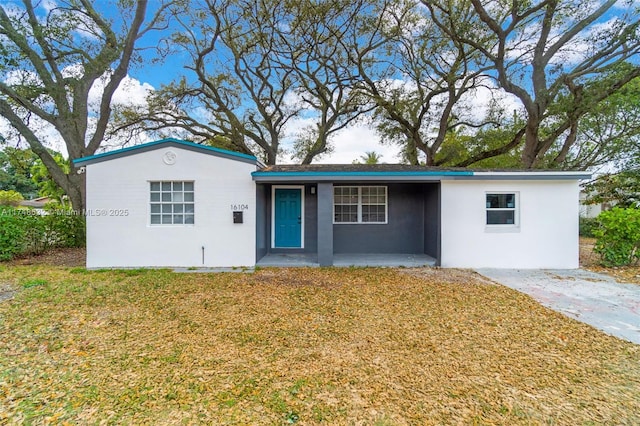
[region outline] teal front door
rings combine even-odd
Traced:
[[[302,204],[301,189],[279,188],[275,188],[274,199],[274,245],[278,248],[302,248]]]

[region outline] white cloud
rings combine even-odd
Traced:
[[[29,119],[28,126],[44,144],[46,146],[57,151],[62,152],[65,156],[67,155],[66,148],[59,134],[55,128],[48,123],[36,116],[32,115]],[[4,137],[7,144],[14,147],[28,148],[28,144],[25,139],[20,137],[17,132],[4,117],[0,117],[0,134]]]
[[[491,102],[495,101],[509,116],[514,111],[519,111],[523,108],[521,102],[516,96],[506,92],[502,89],[497,87],[491,80],[486,80],[484,85],[471,90],[464,95],[456,107],[456,111],[459,116],[476,123],[482,122],[487,116],[490,111]]]
[[[33,72],[25,70],[11,70],[5,74],[4,83],[8,85],[18,85],[22,84],[35,85],[42,85],[41,79]]]
[[[146,98],[150,92],[154,90],[154,87],[144,81],[144,83],[127,75],[121,83],[115,92],[112,99],[112,104],[122,105],[141,106],[146,105]]]
[[[334,151],[329,155],[316,162],[322,164],[347,164],[351,163],[355,160],[359,160],[367,151],[374,151],[381,156],[381,163],[399,163],[399,159],[400,151],[399,147],[380,143],[380,139],[373,127],[363,124],[358,124],[344,129],[337,133],[332,140]]]
[[[350,164],[355,160],[359,160],[367,151],[374,151],[381,156],[381,162],[388,163],[395,163],[399,162],[399,155],[400,151],[398,147],[387,144],[381,144],[380,139],[375,130],[371,125],[361,124],[355,124],[347,127],[337,132],[331,137],[330,144],[332,148],[331,153],[322,156],[313,162],[317,164]],[[315,120],[311,118],[297,118],[289,121],[286,130],[288,136],[283,143],[284,150],[290,151],[293,141],[293,137],[305,128],[315,123]],[[288,155],[279,156],[279,161],[285,164],[294,164],[298,160],[295,160]]]
[[[358,123],[350,126],[334,134],[331,139],[332,152],[321,157],[313,162],[320,164],[348,164],[360,159],[366,152],[373,151],[381,155],[381,163],[399,163],[401,159],[401,144],[381,143],[381,138],[377,133],[373,124]],[[496,102],[510,119],[513,111],[521,111],[522,105],[518,98],[498,88],[493,80],[487,78],[481,86],[466,93],[456,107],[456,115],[463,120],[475,123],[479,123],[486,119],[492,102]],[[298,117],[289,121],[286,130],[286,137],[283,146],[289,155],[294,136],[309,126],[314,125],[315,121],[313,117],[302,118]],[[385,81],[387,90],[399,90],[405,88],[410,91],[415,89],[415,82],[397,79]],[[279,156],[279,161],[286,164],[291,164],[297,162],[288,155]],[[435,122],[425,123],[427,128],[435,128],[438,124]],[[434,99],[434,104],[438,104],[438,99]],[[434,114],[435,119],[439,119],[438,114]]]
[[[330,153],[313,162],[318,163],[348,164],[361,158],[366,152],[373,151],[381,155],[381,161],[387,163],[400,163],[400,145],[392,144],[382,144],[380,138],[372,124],[357,123],[342,130],[333,135],[330,142],[333,149]],[[520,108],[520,103],[515,97],[492,88],[482,87],[466,95],[459,107],[459,114],[470,120],[479,121],[487,114],[492,97],[498,96],[503,107],[507,113]],[[112,105],[131,106],[145,106],[147,95],[155,89],[149,84],[128,76],[122,82],[113,96]],[[283,148],[290,150],[294,137],[307,127],[315,124],[314,117],[307,114],[305,117],[298,117],[289,121],[285,130]],[[104,78],[96,81],[89,94],[89,102],[91,114],[89,122],[89,134],[94,130],[99,103],[108,79]],[[40,120],[32,119],[33,126],[52,148],[65,152],[64,144],[55,129]],[[109,140],[102,149],[111,149],[146,142],[152,139],[147,133],[132,136],[115,137]],[[413,83],[400,80],[389,80],[387,84],[395,89],[405,87],[410,90]],[[9,77],[15,82],[25,79],[31,80],[35,78],[33,74],[18,73]],[[212,117],[205,109],[198,109],[195,115],[205,122]],[[77,75],[82,72],[82,67],[74,66],[65,69],[65,75]],[[6,121],[0,121],[0,134],[9,135]],[[284,163],[295,162],[287,155],[282,155],[278,160]],[[292,103],[300,100],[292,93],[289,99]]]
[[[44,0],[41,4],[41,6],[47,13],[58,7],[58,5],[56,1],[54,0]]]
[[[131,106],[142,106],[146,105],[146,98],[154,88],[150,84],[141,82],[127,75],[122,81],[114,93],[111,101],[112,105]],[[103,76],[94,83],[89,93],[88,102],[94,112],[97,112],[105,88],[108,82],[107,76]]]

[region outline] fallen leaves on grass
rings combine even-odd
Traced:
[[[502,286],[492,285],[465,271],[430,269],[404,270],[376,269],[265,269],[252,274],[176,274],[166,271],[119,271],[91,272],[50,268],[21,267],[2,270],[0,280],[20,284],[41,279],[42,285],[24,287],[13,299],[0,305],[0,423],[81,423],[328,424],[557,423],[638,423],[640,347],[609,336],[540,306],[530,298]]]

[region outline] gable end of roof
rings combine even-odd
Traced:
[[[172,138],[169,138],[161,140],[102,153],[73,160],[74,165],[78,167],[124,157],[163,148],[172,147],[184,149],[196,152],[247,163],[257,165],[259,161],[254,156],[228,150],[212,147],[191,142]]]

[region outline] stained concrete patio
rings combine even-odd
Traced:
[[[434,266],[437,260],[427,255],[421,254],[353,254],[334,254],[333,266],[338,267],[414,267]],[[257,266],[264,267],[319,267],[316,253],[298,253],[294,254],[280,253],[272,253],[265,256],[257,262]]]
[[[545,306],[578,320],[619,338],[640,344],[640,285],[617,283],[612,277],[584,270],[519,270],[497,269],[477,269],[478,273],[494,281],[529,295]]]

